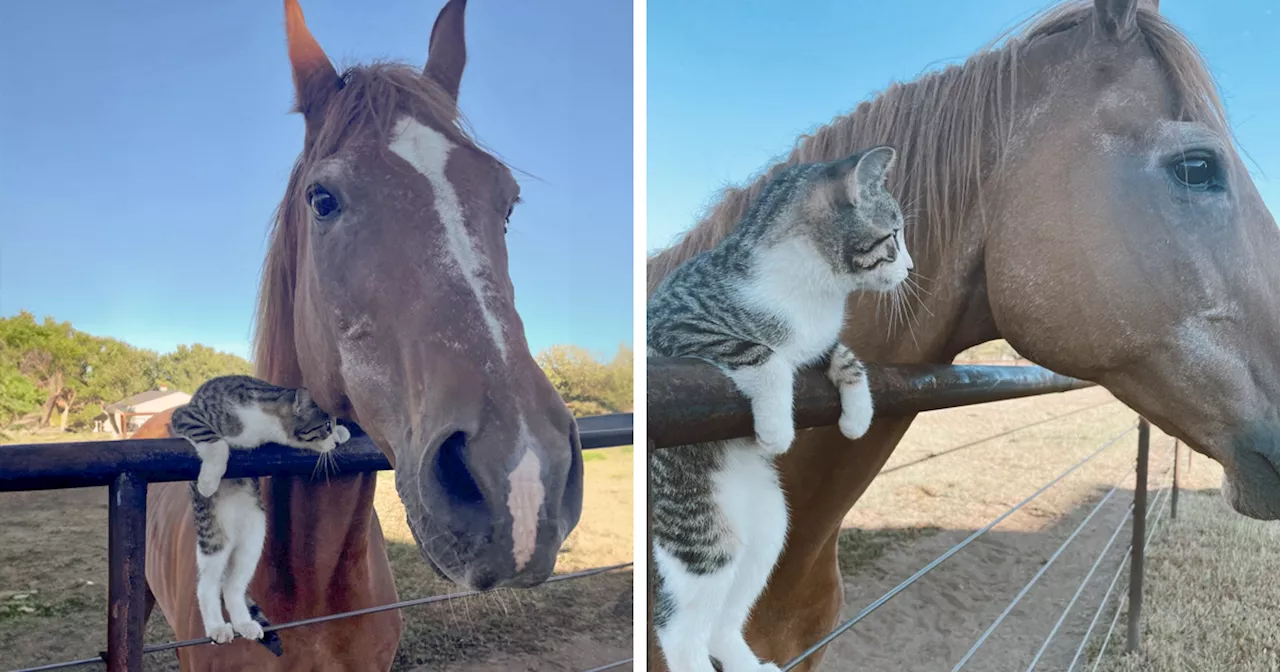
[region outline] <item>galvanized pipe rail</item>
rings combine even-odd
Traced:
[[[647,360],[647,436],[656,449],[750,436],[754,433],[749,404],[728,378],[709,363],[687,358],[651,358]],[[878,414],[902,415],[1079,389],[1095,384],[1056,374],[1039,366],[868,365],[869,381]],[[837,424],[840,413],[839,394],[820,369],[810,368],[797,375],[795,391],[795,420],[798,430]]]
[[[0,492],[108,486],[109,570],[108,597],[108,648],[105,658],[109,672],[141,671],[144,651],[145,609],[145,532],[147,487],[149,483],[196,480],[201,464],[192,446],[185,439],[132,439],[117,441],[0,445]],[[231,451],[225,478],[265,477],[280,475],[312,475],[316,469],[317,453],[270,444],[251,451]],[[628,413],[581,418],[578,422],[580,440],[583,450],[632,444],[633,440],[633,415]],[[358,426],[351,425],[352,438],[335,451],[334,474],[391,470],[389,461]]]

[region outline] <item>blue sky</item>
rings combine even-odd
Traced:
[[[855,107],[857,103],[896,80],[905,81],[971,54],[1023,19],[1055,3],[1038,0],[969,0],[874,2],[867,0],[648,0],[647,250],[662,248],[691,226],[724,186],[742,183],[791,149],[796,137]],[[1204,55],[1221,86],[1230,118],[1256,183],[1274,215],[1280,211],[1280,127],[1276,122],[1280,99],[1276,68],[1280,61],[1280,7],[1272,0],[1231,0],[1227,2],[1161,0],[1161,12],[1183,30]]]
[[[6,211],[0,219],[0,316],[23,309],[73,322],[80,329],[162,351],[193,341],[246,355],[267,228],[303,139],[303,119],[289,112],[293,98],[280,0],[224,0],[209,2],[68,0],[63,2],[6,2],[0,5],[0,60],[8,64],[0,100],[0,191]],[[467,18],[468,61],[460,103],[482,142],[535,179],[517,172],[523,200],[512,220],[509,247],[517,303],[534,351],[556,343],[577,343],[607,356],[632,338],[632,9],[629,2],[578,0],[486,1],[469,3]],[[372,59],[394,59],[422,65],[439,0],[301,0],[312,33],[339,67]]]

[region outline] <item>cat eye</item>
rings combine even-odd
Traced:
[[[314,184],[307,188],[306,196],[308,204],[317,220],[331,219],[340,213],[341,209],[337,198],[322,186],[318,184]]]
[[[324,426],[324,430],[327,432],[331,431],[331,422],[326,422]]]
[[[1173,161],[1171,165],[1171,170],[1175,179],[1183,186],[1190,189],[1204,191],[1214,191],[1223,189],[1220,179],[1220,173],[1218,164],[1214,156],[1207,152],[1188,152]]]

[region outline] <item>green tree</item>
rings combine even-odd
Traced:
[[[538,363],[575,416],[582,417],[631,410],[633,404],[631,363],[634,356],[630,348],[621,345],[613,361],[606,365],[585,349],[574,345],[556,345],[543,350],[537,357]]]
[[[200,344],[195,344],[191,346],[179,345],[175,351],[159,357],[158,364],[158,377],[172,388],[193,394],[199,386],[211,378],[231,374],[252,375],[252,366],[248,361],[233,354],[222,352]]]

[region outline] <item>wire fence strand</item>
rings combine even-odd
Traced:
[[[965,449],[974,447],[1028,429],[1119,402],[1115,398],[1095,404],[1022,425],[994,434],[942,450],[903,464],[881,470],[879,476],[900,470]]]
[[[606,670],[611,670],[633,662],[634,658],[628,658],[587,670],[584,672],[603,672]]]
[[[462,592],[418,598],[372,607],[299,620],[265,627],[263,633],[279,631],[336,620],[372,614],[396,609],[448,601],[482,594],[491,591],[465,591]],[[589,569],[567,574],[553,576],[540,585],[546,585],[564,581],[583,578],[604,573],[633,567],[633,561]],[[208,637],[168,642],[144,647],[143,654],[147,654],[212,643],[212,639]],[[103,662],[103,658],[99,657],[53,664],[37,667],[20,669],[15,672],[42,672],[48,670],[62,669]],[[612,665],[620,665],[628,661],[621,661]],[[611,669],[607,667],[599,669]]]
[[[1091,671],[1096,672],[1103,659],[1119,617],[1128,599],[1128,595],[1122,595],[1120,600],[1117,604],[1115,614],[1109,627],[1105,638],[1092,667]],[[1167,488],[1162,488],[1156,499],[1157,508],[1155,509],[1156,517],[1151,529],[1144,538],[1144,546],[1148,545],[1156,532],[1163,516],[1163,505],[1168,499],[1167,493],[1171,490]]]
[[[852,618],[839,625],[831,632],[781,668],[783,672],[787,672],[824,647],[951,557],[1068,476],[1136,429],[1136,423],[1110,439],[1084,458],[1073,465],[1005,512],[971,534],[926,565],[866,607]]]
[[[1035,667],[1039,662],[1092,578],[1103,562],[1112,546],[1118,538],[1120,533],[1131,520],[1135,504],[1131,502],[1125,513],[1082,580],[1026,669],[1025,672],[1033,672]],[[1078,649],[1069,666],[1068,671],[1073,668],[1082,649]],[[1173,459],[1176,465],[1177,453],[1177,441],[1175,438]],[[1093,626],[1092,622],[1082,641],[1087,641]],[[1103,604],[1110,595],[1112,589],[1111,586],[1102,600]],[[1144,518],[1149,516],[1152,509],[1148,508],[1143,514]]]
[[[1017,605],[1031,590],[1077,537],[1088,525],[1095,516],[1108,503],[1118,490],[1122,481],[1135,470],[1136,466],[1129,468],[1125,473],[1097,503],[1087,515],[1041,566],[1038,570],[976,641],[961,659],[952,667],[952,672],[958,672],[974,655],[1004,621]]]

